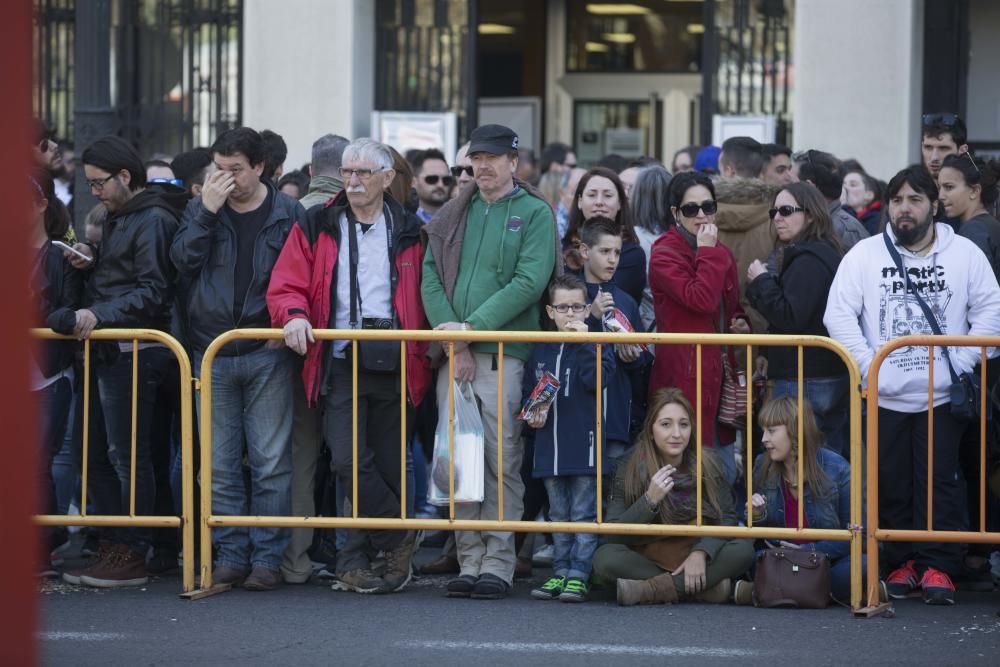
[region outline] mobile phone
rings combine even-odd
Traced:
[[[57,247],[69,252],[84,260],[89,262],[93,261],[92,258],[81,252],[69,245],[64,242],[58,240],[54,240],[50,242]]]

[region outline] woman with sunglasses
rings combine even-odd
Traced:
[[[670,188],[671,212],[677,223],[654,243],[649,276],[653,297],[657,331],[661,333],[750,333],[749,318],[740,305],[736,260],[731,250],[718,241],[718,230],[715,224],[717,205],[713,183],[707,175],[695,171],[675,175]],[[701,405],[700,424],[703,444],[708,447],[719,446],[716,424],[722,381],[722,347],[704,345],[701,350],[701,368],[696,368],[696,345],[658,345],[649,385],[650,397],[663,387],[677,387]],[[722,454],[724,472],[731,483],[737,475],[733,456]],[[701,396],[697,393],[696,375],[701,372]]]
[[[829,290],[843,254],[841,245],[834,231],[828,205],[822,193],[809,182],[787,184],[776,196],[769,214],[777,234],[778,242],[774,256],[775,269],[772,273],[761,261],[755,260],[747,270],[748,284],[746,293],[749,303],[767,320],[770,333],[829,336],[823,321]],[[836,354],[825,349],[808,347],[803,350],[803,396],[811,402],[818,424],[826,438],[826,447],[849,458],[848,378],[844,364]],[[769,375],[773,382],[772,397],[798,396],[798,355],[795,347],[770,347],[765,349],[769,362]]]
[[[637,304],[641,302],[643,291],[646,285],[646,258],[632,224],[623,183],[614,171],[601,167],[595,167],[582,176],[578,185],[568,219],[568,228],[562,243],[567,266],[570,270],[577,270],[583,267],[577,250],[580,240],[580,231],[585,221],[600,216],[612,219],[621,226],[623,243],[620,261],[611,282],[632,297]],[[641,326],[636,321],[633,326]]]

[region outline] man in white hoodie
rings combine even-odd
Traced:
[[[949,335],[995,335],[1000,329],[1000,289],[984,253],[945,224],[932,222],[939,192],[931,175],[919,164],[900,171],[889,183],[887,195],[889,222],[885,233],[901,257],[905,275],[901,276],[881,234],[858,242],[841,262],[830,291],[824,322],[831,336],[846,346],[859,364],[865,384],[875,351],[890,340],[902,336],[934,333],[911,291],[919,293],[937,318],[942,333]],[[879,375],[878,445],[879,453],[879,526],[885,529],[925,529],[927,525],[928,355],[926,348],[910,347],[895,351],[882,365]],[[941,347],[936,347],[934,361],[934,471],[933,524],[934,530],[966,531],[968,522],[959,462],[959,443],[966,424],[951,417],[949,400],[950,372]],[[884,562],[892,570],[886,580],[890,596],[901,599],[919,587],[927,604],[954,604],[954,587],[951,578],[960,571],[965,546],[952,543],[885,543]],[[957,374],[970,371],[979,360],[979,348],[951,347],[948,354]]]

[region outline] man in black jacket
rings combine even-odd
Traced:
[[[95,328],[142,328],[169,331],[175,273],[167,255],[178,223],[173,211],[156,190],[147,189],[143,162],[132,147],[119,137],[107,136],[96,141],[83,152],[82,160],[88,185],[109,212],[103,226],[102,241],[97,245],[77,244],[75,249],[90,257],[89,261],[66,253],[75,269],[89,273],[83,299],[84,308],[75,311],[74,334],[85,340]],[[105,430],[91,429],[89,449],[89,497],[99,515],[128,515],[131,494],[133,342],[101,344],[102,353],[94,364],[97,400],[91,400],[92,425],[103,415]],[[168,349],[155,343],[139,342],[136,356],[138,367],[137,408],[135,430],[135,515],[154,514],[154,479],[152,461],[151,430],[156,391],[172,358]],[[147,583],[146,558],[150,536],[149,528],[112,528],[102,535],[107,539],[93,565],[63,574],[67,581],[101,587],[140,585]]]
[[[272,270],[293,224],[306,216],[300,204],[261,178],[266,151],[260,134],[252,129],[243,127],[223,132],[211,148],[216,171],[207,178],[200,194],[188,204],[169,256],[187,284],[185,309],[195,371],[199,373],[205,348],[219,335],[233,329],[272,326],[265,299]],[[212,365],[212,510],[218,515],[289,515],[291,510],[291,443],[293,420],[292,388],[294,373],[293,355],[283,346],[265,345],[263,341],[234,341],[221,350]],[[242,585],[249,590],[271,590],[282,582],[280,567],[290,533],[286,528],[219,528],[212,531],[217,550],[213,582]],[[247,498],[242,463],[245,444],[250,467],[252,494]]]

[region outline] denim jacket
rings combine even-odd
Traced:
[[[829,490],[822,496],[817,498],[808,484],[803,490],[804,504],[803,512],[809,528],[826,529],[845,529],[850,523],[850,465],[842,456],[826,448],[821,448],[816,452],[820,466],[830,482]],[[754,526],[785,527],[786,521],[781,476],[772,475],[761,484],[755,482],[753,491],[766,497],[765,516],[761,519],[754,518]],[[832,562],[849,555],[850,542],[842,540],[823,540],[804,544],[801,548],[824,552]],[[754,462],[755,469],[763,465],[766,454],[760,454]]]

